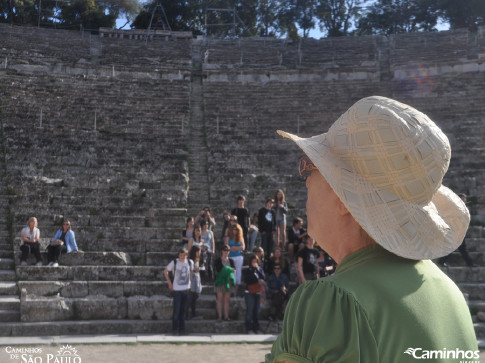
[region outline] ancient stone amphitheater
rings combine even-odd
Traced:
[[[441,126],[451,141],[453,153],[445,184],[456,191],[468,193],[473,221],[468,233],[468,248],[477,265],[485,266],[485,231],[484,142],[485,126],[485,27],[473,34],[465,30],[386,37],[375,36],[293,41],[272,39],[211,40],[170,38],[145,40],[93,35],[89,33],[14,27],[0,24],[0,177],[0,335],[38,335],[134,333],[170,333],[171,301],[161,272],[178,247],[186,216],[196,214],[204,204],[211,206],[220,226],[222,211],[234,207],[236,194],[246,194],[250,211],[256,211],[277,188],[285,189],[292,216],[304,215],[305,192],[303,180],[295,173],[299,153],[295,146],[275,135],[276,128],[304,135],[324,130],[355,101],[370,94],[392,97],[424,111]],[[44,244],[53,237],[62,216],[70,218],[83,254],[64,256],[60,268],[19,266],[19,235],[29,216],[37,216]],[[448,272],[468,297],[478,336],[485,336],[485,267],[468,268],[458,254],[450,258]],[[199,306],[204,319],[188,322],[188,332],[243,333],[243,299],[232,300],[231,322],[215,324],[215,299],[210,287],[205,287]],[[262,324],[270,332],[279,332],[279,324]]]

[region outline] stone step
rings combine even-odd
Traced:
[[[170,334],[172,331],[172,323],[171,319],[161,320],[143,320],[136,319],[132,320],[102,320],[80,321],[38,322],[9,322],[0,325],[0,336],[46,336],[69,335],[131,334]],[[244,321],[240,321],[218,322],[214,320],[190,320],[186,322],[186,333],[191,334],[196,334],[201,332],[217,334],[246,334]],[[260,320],[261,329],[264,333],[271,334],[279,334],[282,329],[282,322],[277,322]]]
[[[35,280],[42,281],[64,281],[68,280],[77,281],[161,281],[164,279],[163,272],[163,268],[154,266],[67,266],[51,267],[45,266],[17,266],[16,271],[19,281],[31,281]],[[0,279],[1,281],[7,279]]]
[[[82,253],[76,253],[62,254],[58,264],[68,266],[96,266],[100,265],[111,266],[120,266],[133,265],[129,254],[124,252],[86,252]],[[20,265],[20,259],[21,255],[19,251],[15,256],[15,265]],[[47,264],[47,252],[43,251],[41,253],[44,264]],[[36,262],[31,257],[28,261],[32,264]]]
[[[485,281],[485,267],[476,267],[472,268],[468,267],[447,267],[449,268],[441,267],[442,271],[448,275],[456,284],[463,283],[476,283],[480,282]]]
[[[79,248],[87,252],[119,252],[134,253],[157,252],[169,252],[176,253],[181,246],[182,229],[166,232],[169,237],[177,237],[174,239],[154,239],[154,235],[146,235],[140,232],[137,239],[121,238],[100,235],[104,232],[99,232],[99,234],[94,240],[90,240],[89,236],[76,233],[76,240]],[[41,251],[45,251],[51,239],[40,237]],[[18,246],[14,250],[15,254],[15,260],[18,261],[20,239],[14,243]],[[144,231],[148,234],[153,231],[148,229]]]
[[[74,226],[79,225],[78,221],[83,221],[83,225],[87,224],[92,227],[101,227],[105,228],[116,229],[121,227],[126,228],[161,227],[168,228],[173,228],[185,225],[185,216],[180,215],[160,217],[156,216],[149,217],[141,215],[117,215],[108,213],[104,215],[94,206],[91,214],[84,215],[76,213],[69,217],[74,231]],[[39,212],[35,214],[39,221],[51,220],[54,214],[37,211]],[[20,223],[25,219],[19,216],[16,223]],[[27,215],[34,215],[34,211],[25,214]],[[39,223],[39,229],[43,228]]]
[[[12,259],[14,256],[13,250],[11,248],[8,250],[0,250],[0,259],[5,258],[7,258]]]
[[[59,293],[61,297],[70,298],[81,298],[89,296],[103,296],[115,298],[125,297],[140,296],[148,297],[153,296],[170,296],[170,291],[164,278],[162,281],[67,281],[18,281],[18,290],[25,290],[26,295],[45,297],[54,296]],[[214,285],[204,285],[200,299],[206,306],[211,306],[215,301]]]
[[[20,307],[20,300],[18,296],[12,295],[6,295],[4,296],[0,296],[0,310],[16,310],[18,311]]]
[[[17,308],[17,310],[0,310],[0,322],[4,323],[9,322],[19,322],[20,320],[20,312]]]
[[[485,283],[481,282],[474,282],[476,283],[470,282],[471,283],[465,282],[460,282],[462,283],[458,283],[458,286],[463,293],[468,295],[469,300],[485,300]]]
[[[485,337],[485,323],[479,322],[480,323],[475,322],[474,325],[475,330],[477,338],[478,339],[484,339]]]
[[[11,295],[18,295],[18,289],[17,284],[16,282],[4,281],[0,281],[0,296]]]
[[[0,257],[0,268],[1,270],[5,270],[14,269],[14,260],[11,258],[6,258],[2,257],[1,259]]]
[[[15,281],[16,279],[16,275],[15,271],[11,270],[0,270],[0,281]]]
[[[26,294],[20,305],[21,317],[22,322],[30,322],[76,320],[119,319],[170,319],[173,311],[173,299],[167,296],[154,295],[149,297],[145,296],[118,297],[114,298],[100,295],[71,298],[66,298],[55,295],[45,297]],[[212,296],[202,296],[195,305],[203,319],[214,319],[216,310],[216,297]],[[234,320],[244,320],[246,306],[243,298],[239,297],[231,299],[229,316]],[[268,314],[268,308],[264,306],[260,309],[263,320]],[[12,301],[11,305],[5,305],[7,309],[11,310],[15,307]]]

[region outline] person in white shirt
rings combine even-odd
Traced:
[[[173,335],[185,335],[185,327],[186,313],[189,301],[189,293],[194,266],[193,261],[187,258],[188,254],[187,249],[183,248],[178,251],[178,258],[171,261],[166,267],[164,271],[164,275],[167,281],[169,289],[173,292],[173,318],[172,325]],[[168,274],[171,270],[173,273],[173,283]]]

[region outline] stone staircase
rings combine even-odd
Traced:
[[[204,111],[203,85],[202,82],[202,58],[200,41],[194,41],[192,45],[192,61],[193,65],[191,79],[190,108],[190,128],[188,141],[189,155],[189,180],[188,203],[188,212],[190,216],[195,216],[205,207],[210,205],[210,200],[208,170],[208,150],[207,140]]]
[[[14,261],[14,255],[11,241],[11,237],[8,228],[8,224],[13,222],[9,217],[9,200],[6,185],[5,151],[3,145],[3,130],[0,128],[0,322],[4,323],[9,322],[18,322],[20,319],[20,304],[19,293],[16,280]],[[2,115],[0,109],[0,126],[2,125]]]

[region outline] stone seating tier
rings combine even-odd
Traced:
[[[4,49],[0,55],[22,54],[24,59],[30,58],[37,63],[44,60],[49,63],[63,63],[71,65],[80,61],[84,63],[113,65],[134,70],[147,70],[159,68],[171,69],[176,68],[187,71],[191,69],[190,44],[185,40],[167,42],[158,40],[154,40],[147,43],[143,42],[125,39],[104,39],[86,32],[58,30],[51,29],[18,27],[1,24],[0,50]]]
[[[457,30],[446,32],[428,32],[422,35],[426,36],[418,36],[418,33],[411,33],[401,34],[390,37],[390,60],[392,65],[398,67],[402,65],[417,64],[426,65],[428,61],[433,64],[440,63],[447,63],[461,58],[466,59],[468,55],[468,44],[469,34],[466,29],[457,29]],[[436,54],[441,54],[438,60]]]
[[[115,335],[122,334],[170,334],[172,330],[172,320],[146,320],[136,319],[134,320],[102,320],[80,321],[39,322],[27,323],[5,323],[0,326],[0,336],[43,336],[48,335],[52,336],[65,335],[88,335],[111,334]],[[201,320],[187,321],[186,329],[189,334],[196,334],[202,331],[219,335],[232,334],[236,332],[245,332],[245,325],[243,320],[218,323],[214,321]],[[263,322],[264,331],[270,334],[278,334],[282,328],[282,322]]]
[[[154,135],[158,134],[174,136],[182,134],[183,123],[189,120],[188,87],[188,82],[169,82],[158,80],[143,82],[130,80],[121,82],[115,79],[109,82],[101,82],[72,76],[59,79],[51,76],[24,77],[9,77],[12,81],[6,83],[5,93],[8,100],[4,105],[4,113],[7,117],[6,126],[10,117],[17,120],[17,125],[23,125],[41,126],[40,115],[42,108],[42,126],[63,129],[81,129],[94,130],[95,116],[96,111],[96,130],[104,130],[110,133],[119,131],[124,133],[128,130],[135,134],[139,133]],[[63,103],[59,101],[58,94],[71,101],[68,107]],[[123,118],[118,117],[121,111]]]

